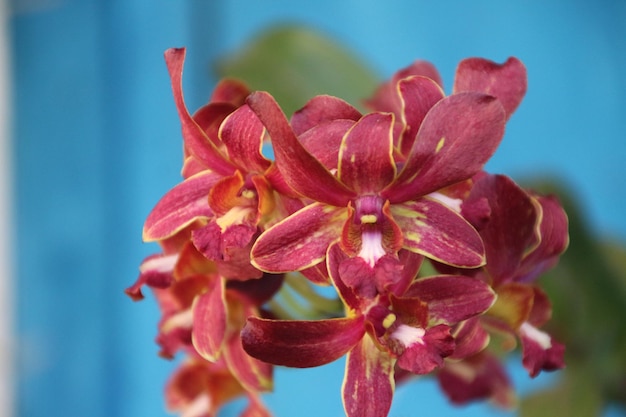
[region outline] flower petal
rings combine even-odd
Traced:
[[[484,93],[498,98],[503,105],[509,118],[521,102],[526,92],[527,86],[527,78],[526,69],[522,62],[516,58],[510,57],[504,64],[500,64],[481,58],[469,58],[461,61],[457,69],[455,79],[453,91],[456,93],[464,91],[474,91]]]
[[[373,342],[369,337],[365,337],[348,353],[342,391],[343,402],[347,417],[376,417],[387,416],[391,406],[395,388],[394,373],[394,365],[395,361],[389,354],[379,351]]]
[[[225,340],[227,319],[225,296],[224,280],[216,275],[209,285],[206,292],[198,296],[194,302],[193,307],[193,321],[192,340],[195,350],[205,359],[212,362],[216,361],[219,357]]]
[[[421,198],[419,200],[391,206],[391,211],[395,220],[404,232],[404,247],[439,262],[465,268],[472,268],[481,266],[485,263],[483,243],[478,233],[468,222],[452,209],[431,198]]]
[[[184,48],[170,48],[165,53],[165,57],[168,70],[170,75],[176,107],[181,121],[183,137],[186,149],[206,164],[212,170],[218,173],[225,175],[231,174],[235,167],[229,162],[210,139],[206,135],[204,131],[194,120],[189,113],[183,100],[182,79],[183,65],[186,52]]]
[[[492,306],[496,298],[492,288],[478,279],[462,276],[448,275],[421,278],[412,283],[404,297],[416,297],[428,303],[429,318],[451,325],[483,313]]]
[[[320,366],[331,362],[341,357],[353,347],[365,334],[364,320],[362,316],[314,321],[290,320],[273,320],[250,317],[242,331],[241,335],[243,346],[246,352],[257,359],[273,364],[300,368]]]
[[[324,259],[328,246],[340,237],[342,225],[346,218],[346,209],[331,207],[318,203],[314,203],[298,211],[270,228],[260,235],[252,249],[251,256],[251,262],[258,268],[266,272],[277,273],[296,271],[316,265]]]
[[[197,219],[210,218],[213,214],[208,203],[208,195],[213,186],[220,180],[220,176],[210,171],[204,171],[187,179],[173,188],[160,200],[147,217],[144,227],[143,238],[145,242],[160,240],[170,237]]]
[[[294,131],[298,136],[312,128],[324,122],[342,119],[356,121],[361,118],[361,113],[355,108],[343,100],[333,96],[325,95],[320,95],[314,97],[306,103],[304,107],[294,113],[291,119],[291,124]]]
[[[226,147],[231,161],[243,168],[248,172],[263,172],[271,166],[271,162],[263,156],[261,152],[265,130],[261,122],[248,106],[244,105],[232,113],[225,119],[220,128],[219,135],[222,141]]]
[[[450,327],[446,325],[439,325],[426,329],[422,339],[406,346],[404,352],[398,357],[398,366],[417,375],[422,375],[427,374],[442,366],[445,358],[451,354],[454,350],[454,340],[450,332]],[[404,328],[410,328],[408,325]]]
[[[490,341],[490,334],[482,327],[480,317],[474,317],[459,324],[454,328],[453,335],[455,339],[455,349],[449,358],[455,360],[464,359],[477,354],[485,349],[488,345]]]
[[[344,136],[339,154],[339,160],[338,175],[340,180],[358,194],[376,193],[389,184],[395,178],[396,168],[392,155],[393,145],[393,132],[394,116],[389,113],[370,113],[359,120]]]
[[[551,371],[563,368],[565,366],[564,359],[564,345],[556,341],[548,334],[525,322],[520,329],[520,334],[523,350],[523,365],[531,377],[537,376],[542,370],[547,371]]]
[[[402,106],[401,116],[404,125],[404,129],[399,146],[402,155],[407,155],[413,146],[418,131],[424,118],[430,109],[439,101],[444,98],[444,93],[440,86],[433,80],[429,78],[421,76],[413,76],[399,81],[397,86]]]
[[[284,114],[272,96],[265,92],[255,92],[248,97],[247,103],[263,123],[269,132],[272,142],[277,166],[287,183],[295,190],[301,194],[314,200],[336,206],[344,206],[356,195],[339,181],[316,159],[308,152],[299,141],[290,126]]]
[[[438,190],[444,187],[469,178],[481,170],[483,166],[495,151],[503,136],[505,123],[505,112],[498,100],[493,97],[478,93],[458,93],[443,99],[433,106],[424,119],[419,130],[413,147],[402,170],[393,184],[381,193],[393,203],[406,201]]]

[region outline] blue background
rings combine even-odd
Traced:
[[[188,107],[193,110],[205,102],[215,81],[208,70],[216,58],[242,45],[262,29],[280,22],[299,22],[320,30],[356,52],[385,78],[417,58],[431,60],[439,69],[449,92],[457,61],[473,55],[501,61],[514,54],[528,66],[529,92],[509,124],[504,142],[487,168],[492,172],[506,173],[518,179],[548,175],[562,179],[578,198],[588,216],[589,223],[600,234],[626,240],[625,200],[626,64],[626,1],[562,0],[530,3],[521,1],[319,0],[312,2],[245,0],[218,1],[124,0],[15,0],[10,21],[14,104],[15,245],[17,269],[16,354],[17,385],[16,416],[163,416],[162,386],[174,365],[156,357],[155,337],[158,314],[153,298],[135,305],[121,291],[133,282],[141,259],[158,248],[140,243],[143,220],[156,201],[180,179],[181,143],[178,122],[162,54],[167,47],[188,46],[184,84]],[[338,362],[322,368],[303,371],[280,370],[276,375],[278,392],[265,399],[279,417],[317,415],[342,416],[340,389],[343,363]],[[504,415],[484,405],[453,410],[432,382],[421,381],[398,390],[391,416],[437,415],[455,416]],[[518,367],[512,366],[515,382],[523,391],[549,384],[551,376],[531,384]]]

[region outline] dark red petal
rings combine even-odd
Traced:
[[[503,105],[507,114],[507,119],[512,114],[521,102],[526,92],[527,86],[527,78],[526,69],[522,62],[516,58],[511,57],[504,64],[500,64],[481,58],[469,58],[461,61],[457,69],[453,91],[456,93],[466,91],[472,91],[484,93],[498,98]]]
[[[329,170],[337,169],[339,162],[339,153],[344,135],[353,126],[355,122],[351,120],[342,119],[320,123],[308,130],[299,136],[299,139],[306,150],[318,160]]]
[[[225,119],[220,128],[220,137],[227,149],[231,161],[236,164],[247,172],[264,172],[272,163],[262,155],[261,151],[263,140],[265,130],[262,123],[246,104],[232,113]]]
[[[443,275],[417,279],[404,294],[408,297],[416,297],[428,303],[429,314],[431,319],[438,320],[451,325],[483,313],[492,306],[496,298],[495,294],[489,286],[480,280],[463,276],[450,276]]]
[[[298,136],[312,128],[324,122],[342,119],[356,121],[361,118],[361,113],[351,105],[337,97],[325,95],[321,95],[313,98],[307,102],[303,108],[295,112],[291,119],[291,124],[294,131]]]
[[[421,198],[419,200],[391,206],[391,212],[396,222],[404,232],[404,247],[408,250],[421,254],[436,261],[465,268],[474,268],[483,265],[485,261],[483,243],[478,233],[469,223],[453,210],[433,199],[427,198]]]
[[[185,53],[185,48],[170,48],[165,53],[165,57],[167,66],[170,76],[175,101],[182,127],[182,131],[186,149],[202,161],[215,172],[225,175],[231,174],[234,170],[234,167],[220,152],[213,142],[207,137],[204,131],[193,119],[189,113],[184,102],[182,86],[182,76]]]
[[[565,366],[564,359],[564,353],[565,349],[564,345],[555,340],[548,334],[527,323],[520,328],[520,337],[522,342],[523,354],[523,365],[531,377],[535,377],[542,371],[551,371],[560,369]]]
[[[391,406],[395,387],[394,374],[394,361],[389,354],[379,351],[375,345],[369,337],[365,337],[348,354],[344,379],[342,397],[347,417],[380,417],[387,416]]]
[[[392,155],[393,141],[392,131],[394,119],[391,113],[372,113],[363,117],[348,131],[343,139],[339,156],[338,176],[340,180],[358,194],[376,193],[392,182],[396,173],[396,166]]]
[[[501,104],[494,97],[476,93],[460,93],[445,98],[433,106],[424,119],[412,149],[403,168],[395,182],[382,193],[383,197],[388,198],[392,203],[408,201],[435,191],[454,183],[468,179],[481,170],[484,165],[495,151],[504,134],[505,114]]]
[[[298,211],[261,234],[254,245],[251,253],[253,265],[266,272],[277,273],[296,271],[316,265],[324,259],[329,245],[340,237],[341,229],[346,217],[346,210],[340,208],[325,206],[317,202]]]
[[[208,196],[211,189],[219,180],[220,176],[210,171],[205,171],[187,179],[173,188],[160,200],[147,217],[144,227],[143,236],[145,241],[161,240],[170,237],[198,218],[211,218],[213,214],[208,203]]]
[[[444,358],[450,355],[454,349],[454,340],[450,333],[450,328],[445,325],[440,325],[427,329],[422,342],[416,342],[409,346],[406,346],[406,350],[402,353],[398,359],[398,366],[415,374],[422,375],[432,372],[433,370],[442,366]]]
[[[453,333],[455,340],[455,349],[453,353],[449,358],[457,360],[464,359],[477,354],[482,351],[488,346],[490,339],[489,333],[485,330],[481,324],[480,316],[465,321],[455,326]]]
[[[285,180],[292,188],[301,194],[314,200],[336,206],[345,206],[355,196],[354,192],[348,189],[340,182],[316,159],[308,152],[299,141],[290,126],[284,114],[272,96],[265,92],[255,92],[248,97],[247,102],[263,123],[269,132],[273,146],[277,166]]]
[[[341,357],[356,345],[365,333],[362,315],[357,317],[321,320],[317,321],[285,320],[272,320],[250,317],[242,331],[241,335],[243,346],[247,353],[260,360],[278,365],[302,368],[320,366],[331,362]]]

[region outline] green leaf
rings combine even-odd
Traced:
[[[363,99],[370,96],[379,82],[378,77],[359,59],[354,54],[314,31],[294,26],[275,27],[264,33],[240,50],[217,61],[216,72],[219,77],[233,77],[245,81],[252,90],[262,90],[270,92],[276,99],[288,116],[301,107],[313,96],[321,94],[329,94],[342,98],[358,108]]]

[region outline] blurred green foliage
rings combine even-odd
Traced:
[[[566,369],[560,372],[557,383],[548,389],[533,393],[521,401],[520,414],[525,417],[551,417],[558,415],[573,417],[599,416],[607,403],[626,405],[626,279],[626,249],[622,243],[604,241],[590,230],[582,211],[570,194],[563,187],[556,184],[534,182],[526,185],[539,191],[559,196],[568,214],[570,225],[570,245],[557,267],[541,278],[541,283],[553,302],[553,317],[547,329],[566,345]],[[288,117],[316,94],[335,95],[358,107],[362,99],[369,96],[380,81],[369,67],[349,51],[313,31],[293,26],[270,29],[240,50],[218,61],[215,70],[218,77],[234,77],[245,81],[251,89],[268,91],[278,100]]]

